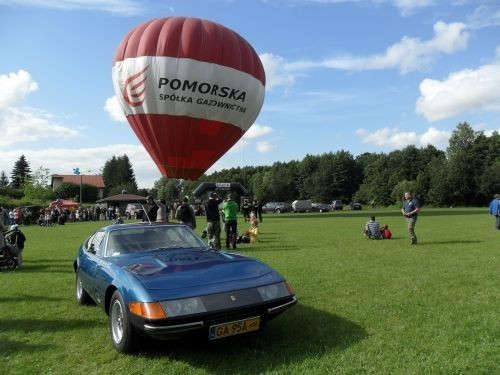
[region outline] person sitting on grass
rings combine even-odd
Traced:
[[[380,229],[382,235],[384,239],[391,239],[392,237],[392,233],[389,228],[388,225],[385,225],[384,227]]]
[[[372,239],[380,239],[381,237],[380,224],[375,220],[375,216],[371,216],[369,221],[365,224],[365,227],[363,233],[367,238]]]

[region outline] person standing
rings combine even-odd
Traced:
[[[186,195],[183,199],[183,203],[179,205],[176,211],[176,218],[179,222],[188,226],[192,229],[196,229],[196,220],[195,213],[193,207],[188,203],[190,198]]]
[[[414,229],[420,210],[420,204],[417,199],[413,197],[411,192],[405,192],[404,197],[403,206],[401,210],[402,214],[405,216],[407,222],[409,235],[410,235],[411,243],[413,245],[417,244],[417,238]]]
[[[226,241],[226,247],[228,250],[231,242],[233,249],[236,249],[237,229],[237,218],[238,206],[236,202],[232,200],[230,192],[227,196],[227,200],[224,202],[223,207],[225,225]]]
[[[216,250],[221,250],[221,239],[220,241],[221,230],[220,217],[219,206],[222,202],[215,192],[209,192],[209,199],[205,206],[206,217],[207,221],[207,228],[209,224],[211,224],[214,237],[214,246]]]
[[[157,204],[159,208],[157,211],[157,217],[156,221],[159,222],[168,222],[169,214],[168,208],[166,204],[166,200],[164,199],[159,199],[161,200],[157,201]]]
[[[253,211],[258,218],[259,218],[259,222],[262,222],[262,204],[258,201],[260,200],[254,200],[252,205]]]
[[[147,210],[146,214],[143,218],[143,221],[155,222],[157,218],[157,215],[159,207],[155,200],[154,200],[152,196],[147,196],[146,200],[147,206]]]
[[[249,204],[248,199],[245,198],[242,205],[241,210],[245,222],[249,221],[250,217],[250,213],[251,209],[250,202]]]
[[[493,199],[490,204],[489,208],[489,212],[492,216],[496,217],[495,228],[500,231],[500,194],[495,194]]]

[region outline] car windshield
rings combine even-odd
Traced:
[[[123,254],[142,252],[164,249],[204,248],[205,244],[185,226],[148,226],[131,228],[117,229],[110,232],[107,242],[106,251],[106,256],[115,256]]]

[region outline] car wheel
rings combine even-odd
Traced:
[[[84,289],[78,272],[76,272],[76,281],[75,283],[76,297],[78,304],[83,305],[87,305],[92,304],[92,300],[88,294]]]
[[[126,219],[130,220],[131,219],[131,215],[128,211],[126,214]]]
[[[109,327],[113,345],[118,352],[125,353],[131,353],[135,351],[138,338],[136,333],[129,320],[126,306],[121,295],[117,289],[112,295],[109,307]]]

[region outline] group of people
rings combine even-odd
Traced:
[[[23,255],[22,254],[26,238],[19,228],[19,224],[13,224],[7,227],[4,223],[4,209],[0,206],[0,253],[2,258],[7,257],[15,258],[17,261],[17,266],[20,267],[22,266]]]
[[[208,194],[209,200],[205,203],[203,211],[206,217],[207,225],[201,236],[208,237],[208,242],[210,246],[217,250],[221,249],[221,233],[222,231],[221,220],[224,225],[224,231],[226,235],[225,244],[227,249],[231,248],[236,249],[238,243],[253,242],[258,238],[258,214],[262,222],[262,205],[256,200],[253,205],[249,205],[248,199],[243,202],[241,211],[246,222],[250,222],[250,227],[242,234],[238,236],[238,218],[239,206],[230,193],[228,193],[224,202],[215,191]],[[171,211],[164,199],[156,200],[151,196],[146,197],[146,213],[143,218],[143,221],[157,222],[168,222],[170,216],[193,229],[197,228],[196,215],[195,210],[189,202],[189,197],[184,197],[182,202],[175,204]],[[222,203],[222,209],[219,208]]]
[[[415,233],[415,226],[421,206],[418,200],[414,198],[411,192],[404,192],[403,203],[401,210],[402,215],[405,217],[411,245],[417,245],[417,237]],[[368,239],[392,239],[392,234],[387,224],[381,227],[378,221],[376,221],[375,216],[371,216],[369,221],[365,225],[363,233]]]
[[[227,194],[226,200],[222,201],[218,196],[216,192],[210,192],[208,201],[205,206],[207,226],[202,235],[208,237],[210,246],[217,250],[221,249],[221,242],[220,238],[221,232],[221,218],[224,225],[224,229],[226,237],[225,241],[226,249],[232,248],[236,249],[238,243],[247,243],[256,241],[258,238],[258,226],[259,220],[256,218],[259,213],[258,209],[254,206],[254,211],[251,210],[248,200],[244,200],[242,206],[242,211],[245,221],[250,223],[250,227],[242,234],[238,236],[238,224],[237,220],[238,208],[238,204],[234,201],[231,193]],[[219,208],[222,202],[222,212]],[[262,216],[262,208],[259,215]]]

